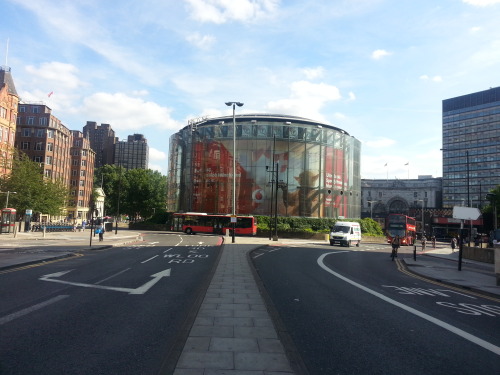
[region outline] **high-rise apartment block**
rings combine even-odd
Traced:
[[[0,178],[6,175],[10,174],[14,147],[19,99],[12,77],[10,68],[5,66],[0,66]]]
[[[73,143],[71,149],[71,178],[70,197],[68,215],[69,219],[76,219],[80,221],[84,218],[92,216],[87,214],[91,208],[91,202],[93,186],[95,152],[91,149],[89,140],[84,136],[82,132],[73,130],[72,132],[72,139]],[[102,211],[99,215],[102,216]]]
[[[114,146],[118,139],[115,137],[115,133],[109,124],[105,124],[97,125],[97,123],[92,121],[87,121],[86,125],[83,128],[83,136],[89,139],[91,148],[95,151],[96,155],[95,160],[95,168],[99,168],[108,164],[113,164],[114,156]]]
[[[142,134],[135,134],[133,135],[129,135],[127,141],[120,141],[115,144],[114,164],[121,166],[128,170],[133,169],[148,169],[148,162],[149,148],[147,141]]]
[[[443,207],[463,206],[480,207],[484,205],[486,193],[500,184],[500,87],[444,100],[442,104],[443,158]]]

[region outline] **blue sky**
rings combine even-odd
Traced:
[[[0,65],[10,65],[19,96],[26,101],[43,101],[68,128],[81,131],[87,120],[110,124],[121,140],[134,133],[144,133],[150,147],[150,167],[167,174],[168,138],[194,117],[230,115],[232,110],[223,103],[227,101],[245,102],[239,113],[275,113],[301,116],[340,127],[362,142],[362,178],[415,178],[419,175],[441,176],[441,100],[500,86],[500,0],[132,0],[0,0]]]

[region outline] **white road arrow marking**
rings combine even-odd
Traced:
[[[152,279],[135,289],[129,288],[116,287],[74,282],[66,281],[57,279],[55,278],[65,275],[73,270],[64,271],[56,273],[45,275],[39,278],[41,279],[39,280],[53,282],[63,284],[97,289],[110,290],[132,294],[144,294],[162,278],[165,277],[169,277],[171,269],[167,269],[158,273],[151,275]]]

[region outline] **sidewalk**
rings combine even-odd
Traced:
[[[45,236],[43,232],[17,232],[15,238],[13,233],[6,234],[2,233],[0,236],[0,270],[8,269],[46,261],[50,261],[71,256],[73,256],[80,251],[87,250],[96,250],[116,246],[143,240],[140,232],[136,231],[130,231],[126,229],[119,229],[116,235],[114,231],[105,233],[104,242],[99,242],[98,235],[94,236],[89,228],[84,231],[68,232],[45,232]],[[63,241],[65,245],[63,248],[57,248]]]
[[[248,255],[252,250],[265,245],[275,246],[325,244],[325,252],[338,248],[330,247],[326,241],[285,239],[273,242],[267,238],[237,237],[234,245],[230,237],[226,237],[219,263],[178,360],[174,375],[290,375],[296,373],[304,373],[301,362],[281,329],[277,330],[264,300],[265,291],[260,291],[258,281],[254,276]],[[446,244],[438,244],[437,248],[428,250],[423,254],[417,248],[417,260],[413,261],[413,247],[401,247],[399,257],[410,271],[428,278],[461,287],[484,292],[496,297],[500,296],[500,287],[496,286],[494,265],[463,260],[462,271],[458,271],[458,250],[454,254]],[[42,233],[19,233],[17,239],[10,235],[0,235],[0,269],[46,260],[43,256],[59,257],[72,255],[76,252],[89,248],[90,231],[82,232],[47,233],[44,239]],[[98,237],[93,237],[92,250],[142,240],[140,232],[119,229],[116,236],[113,231],[105,234],[104,243],[98,243]],[[64,240],[67,244],[64,251],[50,254],[46,251],[37,251],[38,246],[45,246],[58,240]],[[389,253],[389,247],[381,242],[380,246],[386,246]],[[356,251],[356,246],[350,249]]]

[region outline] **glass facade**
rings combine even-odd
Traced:
[[[360,142],[342,130],[333,126],[297,117],[274,115],[238,115],[236,119],[236,158],[233,154],[233,116],[194,121],[170,138],[169,161],[169,195],[167,201],[167,210],[178,212],[200,212],[228,214],[232,212],[233,164],[235,160],[236,178],[236,214],[269,215],[277,209],[278,216],[324,217],[360,218]]]
[[[500,184],[500,87],[449,99],[443,101],[443,207],[462,206],[480,207],[485,204],[484,196],[492,189]]]

